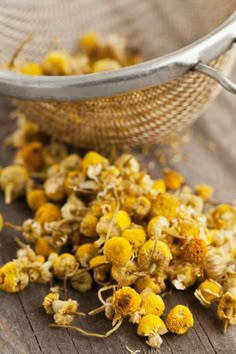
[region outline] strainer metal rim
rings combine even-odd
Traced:
[[[187,46],[168,54],[155,59],[146,61],[136,65],[114,71],[102,73],[73,76],[31,76],[5,71],[0,71],[0,95],[27,99],[44,100],[48,100],[52,99],[61,100],[82,100],[93,99],[112,96],[130,91],[152,87],[177,78],[192,69],[200,62],[207,63],[221,55],[231,47],[236,38],[236,10],[221,26],[207,35]]]

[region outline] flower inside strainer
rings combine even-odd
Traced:
[[[53,38],[59,38],[65,48],[71,51],[79,36],[90,30],[95,30],[102,34],[117,33],[124,35],[134,42],[141,38],[143,55],[145,59],[143,63],[111,72],[85,75],[60,77],[33,77],[6,71],[0,71],[0,94],[18,99],[14,102],[26,115],[29,119],[36,121],[41,129],[74,145],[86,147],[107,144],[127,144],[134,145],[162,140],[169,134],[180,130],[198,117],[218,92],[218,86],[214,79],[231,92],[236,93],[236,86],[223,76],[220,72],[227,75],[231,69],[234,59],[234,45],[236,34],[236,0],[228,0],[224,3],[220,0],[185,0],[150,0],[145,2],[137,0],[71,0],[67,2],[60,0],[21,0],[1,0],[0,5],[0,64],[8,62],[17,47],[30,33],[34,33],[33,40],[26,45],[20,54],[20,58],[27,60],[41,60],[50,46]]]

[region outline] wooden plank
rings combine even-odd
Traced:
[[[207,310],[200,306],[191,292],[179,292],[167,299],[167,306],[170,307],[178,303],[188,304],[193,311],[195,318],[195,327],[184,336],[180,337],[167,334],[164,338],[164,342],[160,350],[149,349],[145,344],[143,338],[137,337],[135,333],[135,327],[125,323],[118,333],[104,341],[93,338],[89,339],[72,332],[48,329],[47,325],[50,321],[43,312],[41,305],[42,298],[47,291],[47,286],[32,285],[20,294],[10,295],[0,292],[0,307],[1,311],[0,326],[0,353],[35,354],[40,353],[51,354],[98,353],[102,352],[115,354],[128,353],[126,346],[133,350],[139,349],[141,353],[150,353],[177,354],[188,353],[203,354],[207,353],[228,354],[235,353],[236,341],[235,328],[230,328],[226,335],[222,335],[222,323],[217,320],[213,310]],[[194,184],[204,181],[213,185],[216,189],[216,197],[222,201],[236,199],[236,122],[235,118],[236,106],[236,101],[234,96],[228,93],[223,93],[211,106],[205,114],[197,121],[193,127],[194,132],[190,142],[184,148],[184,152],[188,154],[188,159],[175,165],[187,178],[189,183]],[[0,197],[0,209],[8,220],[20,224],[30,213],[23,200],[15,202],[7,208]],[[15,234],[6,229],[0,239],[0,262],[2,263],[14,257],[16,248],[13,238]],[[95,317],[79,321],[80,325],[90,330],[104,332],[109,328],[110,323],[101,314]],[[95,290],[84,296],[74,292],[70,295],[77,297],[81,303],[81,309],[86,311],[98,305]],[[8,120],[5,109],[1,106],[0,125],[1,123],[0,138],[1,140],[14,125]],[[5,166],[10,160],[11,154],[8,148],[0,146],[0,163]],[[214,151],[209,150],[208,146],[209,140],[217,146]],[[231,76],[236,82],[236,72]]]

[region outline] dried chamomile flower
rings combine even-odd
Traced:
[[[157,196],[157,197],[153,202],[151,210],[151,215],[152,217],[157,216],[163,216],[167,218],[170,222],[177,215],[180,204],[179,201],[176,196],[173,195],[168,193],[162,193]]]
[[[91,213],[87,213],[83,218],[81,222],[80,229],[81,235],[82,233],[85,237],[92,238],[96,237],[97,233],[96,228],[97,228],[98,220],[96,216],[95,216]]]
[[[139,220],[139,221],[143,219],[149,214],[151,207],[151,203],[149,199],[147,197],[143,196],[139,196],[134,202],[130,211],[131,211],[131,215],[135,220]]]
[[[185,206],[185,212],[187,212],[188,216],[197,215],[202,213],[203,209],[204,203],[203,199],[195,195],[194,195],[190,192],[188,192],[182,191],[179,196],[182,208]]]
[[[131,245],[128,240],[122,237],[113,237],[106,241],[104,248],[104,254],[108,262],[109,262],[113,265],[118,266],[125,266],[131,258],[132,254],[133,254]]]
[[[74,315],[76,312],[78,308],[78,302],[75,300],[70,299],[66,300],[60,300],[55,299],[52,303],[52,308],[54,316],[54,320],[56,324],[62,325],[66,325],[70,324],[73,320],[74,319]]]
[[[16,157],[15,156],[15,161],[17,164],[21,164],[25,166],[28,170],[33,171],[37,171],[35,172],[42,170],[42,169],[44,165],[44,161],[43,144],[39,141],[35,141],[26,145],[21,149],[18,151]]]
[[[153,276],[145,275],[147,276],[140,276],[135,282],[134,286],[137,292],[140,293],[146,289],[150,289],[156,294],[160,294],[165,291],[166,287],[164,281],[160,281],[160,280]]]
[[[147,234],[149,238],[161,238],[162,234],[163,231],[169,227],[169,222],[167,218],[163,216],[155,216],[157,217],[153,217],[149,222],[147,226]]]
[[[47,203],[48,200],[44,190],[40,189],[33,189],[26,193],[26,198],[28,206],[32,209],[35,210],[39,209],[42,205]]]
[[[80,186],[80,183],[84,181],[84,175],[81,171],[77,170],[71,170],[73,171],[69,171],[66,176],[64,182],[64,187],[67,193],[68,194],[73,193],[74,190]]]
[[[49,256],[47,261],[45,263],[42,259],[41,263],[40,261],[31,263],[28,268],[29,272],[30,281],[43,284],[51,281],[53,277],[52,270],[53,262],[54,260],[57,256],[57,254],[53,253],[52,252]]]
[[[22,227],[22,233],[25,239],[29,242],[33,242],[37,241],[38,238],[42,236],[43,230],[41,224],[36,221],[32,219],[28,219],[24,221]]]
[[[20,72],[23,74],[30,75],[34,75],[39,76],[43,75],[43,71],[41,66],[40,65],[40,64],[34,62],[30,62],[20,67]]]
[[[71,278],[71,287],[78,291],[84,293],[92,289],[93,281],[93,279],[91,275],[88,271],[81,271],[81,273],[79,273]]]
[[[218,228],[223,229],[230,229],[236,226],[236,207],[226,204],[221,204],[214,208],[211,212],[210,219],[211,217],[210,222]]]
[[[129,228],[131,224],[131,220],[129,215],[126,211],[122,210],[116,211],[107,213],[100,218],[97,224],[96,229],[96,230],[100,237],[95,241],[95,246],[98,247],[102,246],[106,240],[113,236],[119,236],[125,229]]]
[[[84,157],[81,163],[82,170],[86,173],[88,169],[91,165],[96,166],[96,165],[100,165],[103,167],[107,167],[109,163],[109,162],[106,158],[94,151],[89,151]]]
[[[126,175],[129,176],[135,174],[136,174],[140,171],[140,167],[139,163],[135,157],[133,155],[129,154],[122,154],[115,162],[115,166],[118,167],[122,175]]]
[[[140,308],[141,302],[141,298],[139,294],[133,289],[131,287],[125,286],[114,292],[112,300],[112,304],[115,314],[114,318],[113,319],[113,323],[115,323],[121,318],[132,315],[135,312]]]
[[[98,250],[95,247],[93,243],[84,243],[84,244],[77,246],[76,249],[75,257],[82,267],[86,267],[89,265],[89,261],[98,254]]]
[[[158,179],[154,181],[153,180],[152,189],[153,189],[159,193],[165,193],[166,191],[166,185],[164,179]]]
[[[60,174],[55,174],[54,176],[50,177],[45,181],[44,186],[44,190],[47,197],[51,200],[55,202],[58,202],[64,199],[66,192],[64,186],[64,182],[65,178],[64,174]]]
[[[106,257],[103,255],[97,255],[90,260],[89,265],[93,270],[93,275],[95,282],[101,285],[107,283],[110,279],[110,266],[107,262]]]
[[[222,294],[223,290],[222,286],[217,282],[211,279],[202,282],[198,287],[194,293],[195,297],[199,300],[202,305],[207,307],[211,305],[213,302],[218,301]]]
[[[101,42],[101,38],[99,34],[96,32],[92,31],[86,33],[82,36],[81,37],[79,41],[79,48],[85,53],[89,55],[93,55],[96,54],[97,48],[100,46]]]
[[[176,262],[172,262],[168,270],[169,277],[174,287],[179,290],[184,290],[194,285],[197,280],[198,276],[198,271],[194,265],[195,264],[190,263],[186,263],[182,261],[174,261]]]
[[[45,203],[37,210],[35,216],[35,220],[42,225],[45,223],[58,220],[61,218],[61,213],[59,207],[51,203]]]
[[[117,266],[113,265],[111,269],[111,273],[112,277],[117,283],[120,286],[129,286],[133,284],[134,284],[138,277],[137,273],[138,271],[138,267],[136,262],[134,261],[130,261],[124,266]]]
[[[181,253],[183,259],[188,262],[199,263],[203,263],[207,255],[208,249],[207,251],[207,246],[205,241],[201,239],[191,239],[190,241],[185,244]]]
[[[171,252],[167,244],[161,241],[157,240],[148,240],[140,249],[137,258],[139,266],[143,269],[149,269],[153,272],[154,271],[163,272],[168,266],[172,258]]]
[[[66,202],[61,208],[61,214],[62,218],[66,219],[70,219],[81,215],[81,212],[84,210],[85,206],[82,200],[81,200],[73,193],[71,193],[68,197]]]
[[[41,255],[45,257],[48,257],[51,253],[55,251],[55,249],[49,244],[48,240],[44,237],[40,237],[36,240],[35,245],[35,250],[36,254]]]
[[[144,316],[143,316],[140,321],[138,325],[137,333],[139,336],[143,336],[148,337],[148,339],[146,343],[150,346],[154,348],[159,348],[163,341],[161,337],[161,335],[163,335],[168,332],[165,323],[161,320],[159,316],[152,314],[148,314]]]
[[[207,200],[211,198],[213,194],[213,189],[210,185],[206,184],[199,184],[201,185],[197,185],[195,189],[195,193],[204,200]]]
[[[59,292],[59,288],[58,287],[55,287],[51,288],[49,293],[44,297],[42,305],[43,305],[44,311],[45,309],[46,314],[53,314],[54,312],[52,306],[52,305],[55,300],[59,300],[59,296],[60,296]]]
[[[115,60],[108,58],[103,58],[105,59],[100,59],[96,61],[95,62],[93,66],[92,71],[93,73],[97,73],[101,72],[117,70],[117,69],[121,68],[121,65]]]
[[[6,204],[10,204],[12,200],[24,194],[25,192],[27,183],[29,179],[29,174],[25,167],[17,165],[6,166],[1,172],[0,175],[0,188],[4,191],[5,197],[5,202]]]
[[[57,142],[53,142],[45,146],[44,147],[44,155],[45,165],[48,166],[52,166],[52,165],[60,163],[68,154],[67,148],[66,148],[65,144]],[[50,177],[49,170],[48,172],[48,176]],[[58,167],[60,170],[60,165]]]
[[[76,259],[72,254],[67,253],[63,253],[56,258],[53,263],[53,269],[55,276],[56,276],[61,279],[64,279],[65,277],[69,277],[73,276],[78,266]]]
[[[226,260],[224,255],[218,254],[217,250],[214,248],[210,248],[205,258],[204,263],[204,269],[208,277],[215,280],[221,280],[225,274],[226,270]]]
[[[81,165],[81,159],[79,155],[75,154],[70,154],[64,158],[60,163],[60,168],[61,172],[65,172],[74,171],[79,169]]]
[[[156,295],[151,289],[146,288],[140,295],[142,299],[141,308],[142,309],[143,309],[145,314],[153,314],[159,316],[161,316],[163,313],[165,309],[165,304],[161,296],[160,295]]]
[[[59,50],[55,51],[53,51],[49,52],[42,62],[42,66],[43,70],[46,75],[69,75],[70,73],[70,62],[71,58],[69,54],[65,51]]]
[[[27,270],[24,265],[24,264],[21,260],[17,259],[7,263],[3,265],[0,269],[0,290],[3,290],[10,293],[15,293],[23,290],[29,283],[29,278]]]
[[[187,307],[183,305],[177,305],[171,309],[167,315],[165,322],[166,325],[169,331],[176,334],[181,335],[187,332],[189,328],[193,327],[194,323],[193,315],[192,314],[188,307]]]
[[[218,304],[217,311],[217,316],[219,319],[224,321],[224,333],[228,329],[229,325],[236,325],[236,287],[232,287],[227,290],[222,296]]]
[[[134,226],[130,228],[123,231],[121,235],[123,237],[128,240],[130,244],[132,247],[134,254],[138,254],[137,253],[142,245],[145,243],[146,239],[146,234],[143,228]]]
[[[169,169],[165,169],[164,172],[164,178],[165,184],[168,189],[175,190],[179,189],[184,182],[184,179],[182,175],[176,171],[171,170]]]

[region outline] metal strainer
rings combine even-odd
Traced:
[[[30,119],[36,121],[43,130],[74,145],[88,147],[104,144],[128,144],[132,145],[159,141],[172,132],[178,131],[197,118],[219,91],[217,83],[212,78],[229,90],[236,93],[236,86],[214,69],[220,70],[224,74],[228,74],[232,66],[234,55],[233,44],[236,38],[236,0],[166,0],[72,0],[68,1],[58,0],[0,0],[0,64],[9,61],[16,48],[30,33],[34,33],[33,40],[25,46],[20,56],[23,60],[41,60],[51,46],[54,38],[59,38],[66,49],[72,50],[79,36],[90,30],[95,30],[102,34],[119,33],[124,35],[134,42],[141,38],[145,62],[134,66],[104,73],[62,77],[33,77],[0,70],[0,94],[11,97],[18,98],[17,105]]]

